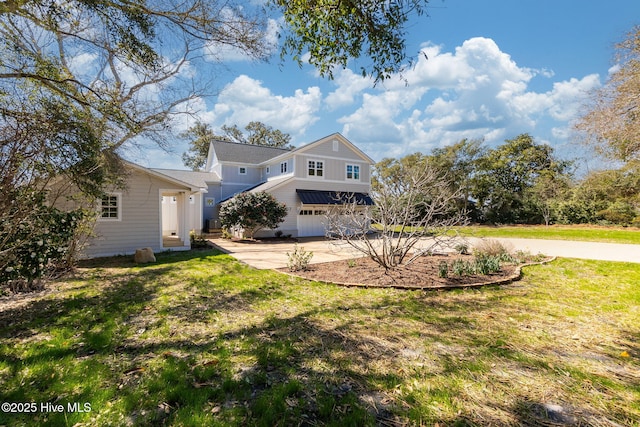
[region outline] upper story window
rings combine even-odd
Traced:
[[[282,162],[280,165],[280,170],[281,174],[283,174],[287,173],[288,165],[288,163],[286,162]]]
[[[99,205],[98,207],[100,216],[97,218],[101,221],[121,221],[121,193],[106,193],[99,201]]]
[[[324,161],[310,160],[308,162],[308,176],[323,177],[324,175]]]
[[[360,166],[358,165],[353,165],[350,164],[346,165],[346,178],[349,180],[360,180]]]
[[[267,175],[270,174],[270,166],[266,166],[266,173]]]
[[[247,173],[247,168],[245,167],[239,167],[238,169],[239,175],[246,175]]]

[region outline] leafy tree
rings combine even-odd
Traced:
[[[265,228],[276,229],[279,224],[283,222],[287,214],[287,208],[285,204],[281,204],[271,194],[264,192],[244,192],[238,194],[229,200],[223,203],[220,209],[220,222],[224,229],[237,228],[242,229],[245,236],[252,239],[257,231]]]
[[[206,164],[210,143],[215,139],[215,135],[209,125],[204,123],[199,122],[187,130],[182,136],[190,139],[188,151],[182,154],[183,164],[195,171],[203,169]]]
[[[609,75],[609,79],[603,87],[593,92],[591,102],[585,115],[578,121],[576,128],[585,135],[587,142],[595,146],[597,150],[611,158],[626,161],[640,158],[640,105],[637,101],[640,97],[640,26],[636,26],[627,34],[626,39],[616,45],[617,51],[615,57],[617,70]]]
[[[640,161],[636,160],[627,163],[620,169],[605,170],[592,172],[572,187],[558,204],[558,220],[565,223],[606,223],[624,225],[640,225]]]
[[[43,192],[55,175],[89,195],[98,196],[103,187],[122,176],[123,165],[119,158],[123,149],[143,137],[166,146],[173,116],[188,111],[189,101],[207,94],[208,81],[197,81],[198,75],[187,70],[227,49],[235,49],[252,58],[265,59],[274,47],[267,40],[269,24],[265,9],[253,2],[218,0],[186,0],[182,2],[81,0],[60,1],[40,0],[9,0],[0,3],[0,148],[1,163],[10,174],[2,182],[2,195],[27,187],[30,191]],[[311,52],[311,63],[319,68],[322,74],[332,76],[331,69],[335,64],[345,66],[349,58],[370,56],[373,64],[362,68],[363,73],[370,73],[378,80],[400,67],[404,58],[404,27],[411,12],[423,12],[422,2],[345,2],[338,0],[329,5],[314,2],[269,0],[284,15],[291,31],[284,30],[285,39],[284,50],[299,55],[304,49]],[[2,205],[0,220],[11,219],[10,209]],[[260,139],[260,128],[250,130]],[[276,144],[272,139],[262,140],[269,144]]]
[[[328,0],[319,2],[311,0],[270,0],[281,9],[289,31],[284,33],[284,43],[283,54],[290,53],[301,63],[305,54],[309,54],[309,62],[317,68],[321,75],[333,77],[333,69],[337,66],[346,67],[350,59],[365,56],[371,60],[370,64],[359,66],[363,76],[371,75],[377,82],[389,77],[391,73],[400,71],[406,58],[405,45],[406,24],[412,15],[421,15],[426,12],[427,0],[387,1],[380,2],[374,1]]]
[[[224,134],[221,138],[234,142],[254,145],[258,145],[279,148],[293,148],[289,145],[291,136],[279,130],[258,121],[252,121],[245,126],[246,134],[241,131],[237,125],[230,126],[224,125],[222,127]]]
[[[556,158],[553,153],[553,148],[544,144],[537,144],[529,134],[522,134],[513,139],[508,140],[502,145],[490,150],[479,160],[477,173],[473,178],[473,196],[478,202],[479,208],[482,209],[485,220],[494,223],[530,223],[540,221],[541,213],[531,192],[539,178],[544,175],[548,178],[566,173],[570,163]]]
[[[201,50],[212,43],[241,49],[250,56],[263,57],[266,49],[263,35],[267,25],[259,15],[252,15],[226,1],[189,0],[179,3],[130,1],[119,2],[75,0],[62,2],[40,0],[10,1],[0,3],[0,167],[3,173],[0,189],[1,194],[44,194],[53,178],[95,198],[100,195],[103,188],[122,177],[123,166],[119,153],[137,137],[144,136],[161,144],[165,144],[171,119],[189,100],[202,94],[206,86],[194,81],[191,74],[183,72],[186,66],[202,58]],[[47,205],[43,197],[22,197],[0,205],[0,223],[32,223],[25,230],[32,230],[35,239],[44,214],[56,219],[57,212],[45,209]],[[16,227],[5,229],[0,248],[5,260],[19,260],[20,246],[13,243],[26,239]],[[19,270],[17,265],[8,265],[14,272]],[[50,228],[52,233],[63,233],[55,228]]]
[[[537,207],[537,211],[541,214],[545,224],[547,226],[558,217],[557,209],[559,201],[563,199],[569,191],[571,184],[570,178],[568,174],[559,174],[552,171],[546,170],[541,172],[533,185],[528,192],[533,206]]]
[[[471,218],[475,220],[479,219],[475,206],[471,199],[473,179],[478,171],[478,164],[485,154],[486,150],[482,140],[473,140],[463,139],[457,143],[445,147],[432,150],[430,157],[435,167],[448,174],[452,185],[459,186],[462,192],[462,199],[456,203],[456,208],[461,209]]]
[[[236,125],[231,126],[223,125],[222,127],[223,135],[216,135],[209,125],[204,123],[197,123],[181,136],[190,139],[188,152],[183,153],[182,157],[184,165],[194,170],[201,170],[206,164],[210,142],[214,140],[223,140],[232,142],[281,148],[292,148],[289,144],[291,136],[258,121],[252,121],[244,128],[249,132],[245,135]]]

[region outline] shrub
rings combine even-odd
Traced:
[[[452,271],[455,275],[460,276],[468,275],[473,273],[473,269],[470,262],[465,260],[458,259],[453,261],[452,266]]]
[[[245,192],[236,195],[231,199],[222,204],[220,211],[220,217],[221,225],[226,229],[234,227],[238,227],[242,229],[245,236],[252,239],[257,231],[264,228],[276,229],[279,224],[283,222],[287,214],[287,210],[286,205],[279,203],[271,194],[264,192],[251,193]]]
[[[479,243],[475,245],[474,250],[474,254],[479,255],[495,256],[504,257],[510,256],[512,250],[508,248],[508,246],[501,242],[497,240],[493,239],[482,239]]]
[[[18,192],[23,202],[28,198],[30,208],[29,212],[18,211],[18,204],[3,213],[0,219],[0,252],[2,256],[0,263],[0,283],[7,285],[13,291],[35,289],[41,279],[48,271],[69,267],[73,258],[74,240],[79,226],[87,214],[81,210],[65,212],[49,206],[45,202],[46,193],[40,192]]]
[[[465,255],[469,253],[469,245],[466,243],[459,243],[455,245],[454,249],[458,254]]]
[[[291,253],[287,252],[286,254],[288,257],[288,261],[287,265],[290,271],[302,271],[307,270],[310,261],[313,256],[313,252],[305,251],[303,247],[299,247],[296,243],[294,246],[294,251]]]
[[[625,201],[616,201],[608,206],[607,208],[602,210],[597,213],[598,218],[603,220],[611,224],[628,225],[632,223],[636,214],[635,209],[631,204]]]
[[[191,231],[190,234],[191,249],[202,248],[208,248],[210,247],[205,237],[201,234],[196,233],[195,231]]]
[[[474,270],[476,274],[481,274],[485,275],[487,274],[499,272],[501,268],[500,263],[501,255],[494,256],[488,255],[480,255],[475,257],[474,264]]]
[[[447,278],[448,276],[448,263],[445,261],[441,261],[438,266],[438,276],[441,278]]]

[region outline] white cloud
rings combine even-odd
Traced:
[[[340,107],[351,105],[355,102],[357,96],[372,85],[372,80],[369,78],[363,78],[361,75],[353,73],[350,69],[343,69],[339,68],[334,71],[335,80],[334,81],[338,88],[334,91],[328,94],[324,101],[329,109],[333,110]]]
[[[213,112],[215,116],[215,125],[237,125],[242,128],[251,121],[259,121],[288,133],[297,134],[303,133],[311,124],[318,120],[317,113],[321,104],[322,95],[318,87],[310,87],[305,90],[297,89],[292,96],[275,95],[269,88],[264,87],[261,81],[253,79],[245,75],[241,75],[223,89],[219,95]]]
[[[345,135],[355,141],[367,144],[373,156],[397,151],[398,145],[405,154],[419,150],[427,152],[433,147],[447,145],[465,138],[483,138],[489,142],[497,142],[527,132],[536,137],[536,132],[546,125],[543,138],[565,137],[568,122],[575,118],[587,92],[600,84],[598,76],[594,75],[554,83],[551,90],[541,93],[529,90],[531,79],[553,77],[553,70],[534,70],[520,66],[491,39],[478,37],[466,41],[452,53],[442,51],[441,47],[428,44],[423,45],[423,54],[412,69],[405,71],[402,76],[406,81],[399,78],[386,81],[381,88],[366,90],[358,85],[350,92],[353,79],[338,80],[338,89],[333,93],[350,93],[343,100],[354,99],[354,93],[362,93],[362,102],[356,111],[339,119]],[[332,93],[329,98],[333,105],[338,96]]]

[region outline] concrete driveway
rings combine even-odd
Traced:
[[[605,243],[567,241],[532,239],[498,238],[498,240],[516,250],[521,250],[536,254],[540,253],[551,256],[586,259],[633,262],[640,263],[640,245]],[[268,269],[286,267],[288,259],[287,252],[294,251],[294,243],[288,242],[235,242],[224,239],[211,239],[210,241],[220,250],[253,267],[260,269]],[[316,263],[343,260],[361,256],[363,255],[346,244],[333,241],[328,241],[323,238],[301,238],[298,243],[298,247],[314,253],[311,263]],[[476,238],[467,238],[471,246],[480,239]],[[427,247],[430,243],[428,238],[420,247]]]
[[[237,242],[226,239],[210,239],[209,241],[220,250],[253,267],[260,269],[269,269],[286,267],[288,260],[287,254],[294,251],[295,243],[289,242]],[[363,256],[348,245],[326,240],[322,238],[300,238],[298,244],[298,248],[314,253],[310,263],[330,262]]]

